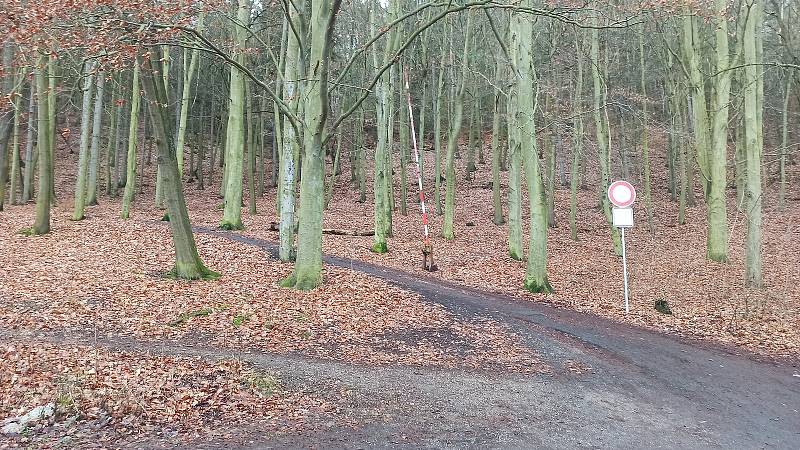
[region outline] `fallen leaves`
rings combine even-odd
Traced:
[[[9,341],[7,357],[16,361],[2,368],[15,374],[13,385],[0,387],[0,411],[11,415],[64,394],[64,406],[74,407],[74,413],[35,431],[32,436],[40,443],[63,438],[73,427],[81,430],[70,443],[91,438],[116,445],[132,437],[175,436],[182,439],[224,432],[226,426],[260,417],[285,423],[301,423],[306,410],[325,409],[329,404],[309,396],[276,389],[275,381],[236,361],[205,362],[191,358],[176,358],[97,349],[68,344],[33,346],[16,342],[11,335],[41,332],[72,333],[159,343],[169,342],[239,351],[305,355],[319,358],[367,363],[515,371],[525,373],[547,371],[537,355],[505,327],[493,321],[461,318],[402,289],[348,269],[329,267],[324,268],[325,285],[309,293],[279,287],[277,281],[291,273],[291,265],[278,262],[262,249],[213,235],[196,234],[199,251],[207,266],[224,274],[220,280],[189,282],[166,278],[162,274],[172,266],[174,256],[168,226],[156,220],[162,213],[140,199],[134,206],[131,221],[118,219],[119,202],[102,198],[102,205],[88,208],[85,221],[70,221],[70,205],[62,200],[53,210],[53,231],[46,236],[26,237],[14,232],[33,221],[33,205],[14,207],[0,217],[0,266],[12,269],[0,273],[0,329]],[[214,226],[218,212],[214,195],[190,195],[194,223]],[[75,165],[63,160],[59,165],[59,192],[67,192]]]
[[[609,228],[602,213],[597,209],[598,195],[594,190],[598,183],[596,155],[588,155],[586,174],[588,190],[578,190],[577,203],[578,242],[571,239],[569,225],[570,188],[556,182],[555,209],[558,227],[548,230],[548,276],[556,292],[550,295],[532,294],[522,288],[526,264],[508,257],[508,225],[493,225],[491,173],[489,165],[479,165],[470,182],[463,179],[464,160],[458,161],[455,218],[455,240],[449,242],[440,236],[444,217],[428,214],[438,272],[428,273],[421,268],[422,224],[412,191],[408,216],[393,212],[393,235],[388,244],[388,254],[371,253],[372,238],[323,235],[323,250],[327,253],[396,268],[435,280],[450,280],[484,290],[561,306],[667,332],[739,346],[759,354],[797,359],[800,354],[800,304],[793,300],[800,298],[800,254],[795,236],[800,225],[800,210],[795,206],[800,198],[800,185],[791,181],[787,194],[789,204],[783,212],[777,209],[775,194],[765,196],[763,249],[765,290],[750,290],[743,287],[744,265],[745,213],[737,208],[733,189],[728,192],[729,240],[729,262],[723,265],[705,259],[706,214],[701,192],[696,192],[697,206],[687,208],[687,224],[677,226],[678,204],[669,199],[665,157],[662,151],[651,152],[654,215],[653,234],[649,230],[642,198],[635,206],[636,226],[626,232],[631,296],[631,315],[624,312],[621,260],[613,254]],[[371,190],[365,203],[358,203],[354,187],[341,176],[332,204],[325,214],[325,227],[356,229],[371,227],[374,220]],[[245,234],[264,239],[278,238],[267,226],[269,220],[247,217]],[[434,152],[425,152],[426,197],[432,200]],[[652,149],[665,148],[663,132],[651,133]],[[661,314],[654,307],[658,300],[667,300],[673,315]],[[507,173],[501,173],[504,213],[507,218]],[[524,232],[527,237],[528,210],[527,191],[522,196]],[[800,166],[790,166],[789,179],[799,179]],[[274,211],[274,203],[270,195],[260,210]],[[394,193],[401,192],[397,178]],[[635,175],[632,182],[641,186]],[[433,201],[428,209],[435,212]]]
[[[318,357],[381,364],[404,364],[445,367],[502,368],[527,372],[545,370],[537,356],[504,327],[494,322],[462,319],[408,291],[351,270],[325,266],[323,287],[307,293],[279,287],[277,282],[291,273],[291,265],[281,263],[258,247],[207,234],[195,234],[201,256],[208,267],[223,274],[221,280],[192,282],[167,279],[161,275],[173,264],[173,249],[168,226],[156,220],[162,212],[141,199],[133,207],[131,221],[118,219],[119,202],[108,198],[99,206],[88,208],[85,221],[69,221],[69,205],[61,201],[53,212],[53,233],[33,238],[12,234],[33,218],[33,204],[15,208],[0,217],[0,229],[10,237],[0,241],[0,264],[15,270],[0,276],[0,327],[31,330],[77,330],[108,334],[126,334],[145,339],[192,339],[219,346],[283,353],[299,353]],[[215,196],[187,188],[193,224],[215,227],[220,214]],[[75,166],[66,161],[59,165],[59,186],[70,186]],[[456,334],[470,350],[468,359],[448,338],[434,339],[438,333]],[[416,343],[402,336],[421,333],[431,338]],[[269,215],[255,217],[260,225],[269,228]],[[152,187],[149,171],[142,185]],[[257,230],[250,216],[243,217]],[[267,211],[268,205],[259,205],[260,211]],[[76,157],[64,154],[63,159]]]
[[[300,418],[302,408],[324,408],[324,404],[308,395],[285,390],[274,376],[234,360],[224,360],[211,363],[190,357],[176,356],[156,356],[124,351],[111,351],[105,348],[43,343],[32,344],[15,342],[0,344],[0,353],[4,363],[0,367],[0,379],[8,380],[0,385],[0,417],[19,415],[39,405],[55,403],[57,412],[50,420],[37,422],[32,429],[15,438],[21,443],[69,442],[74,446],[87,439],[118,443],[142,433],[174,433],[186,438],[197,432],[209,432],[210,427],[224,421],[226,426],[244,422],[266,422],[266,426],[274,426],[277,418]]]

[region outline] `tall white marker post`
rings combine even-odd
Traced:
[[[629,301],[628,282],[626,252],[625,233],[625,229],[633,227],[633,211],[631,207],[635,200],[636,194],[634,187],[626,181],[619,180],[614,182],[609,186],[607,194],[610,202],[615,206],[612,210],[612,222],[613,226],[619,228],[621,233],[624,286],[624,297],[626,314],[629,314]]]

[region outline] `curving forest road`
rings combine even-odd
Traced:
[[[374,409],[380,411],[380,418],[367,427],[343,433],[337,429],[322,429],[299,436],[264,437],[248,442],[256,447],[308,446],[357,448],[374,447],[439,448],[714,448],[742,449],[759,448],[800,449],[800,369],[796,364],[758,361],[732,350],[622,324],[589,315],[469,289],[450,283],[426,280],[410,274],[344,258],[326,257],[324,262],[373,275],[417,293],[461,316],[487,316],[510,326],[555,369],[553,374],[522,377],[404,368],[377,368],[335,364],[305,364],[293,367],[295,384],[315,383],[349,387],[355,393],[350,404],[352,414]],[[274,243],[201,228],[197,231],[213,234],[275,252]],[[565,368],[564,361],[576,361],[581,373]]]
[[[786,362],[760,361],[732,350],[617,323],[594,316],[479,291],[349,259],[326,257],[324,262],[373,275],[417,293],[463,318],[487,317],[508,325],[553,368],[550,373],[531,375],[493,373],[397,366],[379,367],[211,347],[207,343],[184,340],[152,342],[125,336],[99,336],[92,334],[45,332],[23,334],[0,329],[0,341],[43,341],[79,344],[168,355],[190,355],[209,360],[236,357],[263,369],[279,372],[282,381],[290,390],[330,396],[336,406],[334,423],[329,416],[309,417],[300,431],[288,427],[278,432],[255,425],[227,430],[190,447],[214,449],[298,448],[529,448],[546,449],[651,448],[800,449],[800,367]],[[195,231],[262,248],[276,254],[275,244],[227,232],[199,228]],[[176,448],[174,440],[166,436],[125,442],[127,448]]]

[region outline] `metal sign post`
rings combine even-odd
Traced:
[[[620,227],[621,232],[622,254],[623,265],[624,287],[624,293],[625,311],[627,315],[629,312],[629,303],[628,284],[627,265],[626,256],[625,233],[625,227]]]
[[[635,190],[631,184],[625,181],[616,181],[609,186],[608,191],[608,198],[616,207],[612,209],[612,225],[620,229],[621,235],[624,287],[624,291],[625,313],[629,314],[629,296],[627,266],[625,234],[625,229],[633,226],[633,211],[631,207],[635,200],[636,196]]]

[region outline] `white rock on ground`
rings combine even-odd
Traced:
[[[8,418],[3,421],[4,425],[2,429],[2,434],[20,434],[29,423],[34,423],[42,419],[52,417],[55,412],[55,403],[48,403],[48,404],[36,407],[24,415],[18,417]]]

